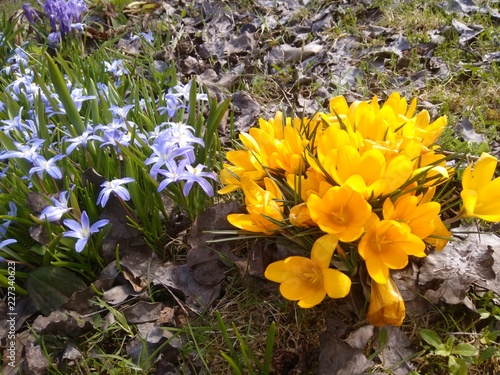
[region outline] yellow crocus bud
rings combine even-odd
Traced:
[[[312,220],[310,216],[308,206],[304,203],[296,205],[290,209],[289,220],[292,225],[307,228],[311,227],[316,225]]]
[[[406,313],[404,302],[398,288],[392,278],[390,276],[386,284],[380,284],[372,280],[371,285],[371,295],[370,302],[367,314],[367,322],[378,327],[386,325],[401,326]]]

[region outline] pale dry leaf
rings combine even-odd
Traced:
[[[494,235],[483,233],[478,236],[468,233],[466,239],[462,241],[452,241],[440,252],[431,253],[426,257],[420,270],[419,284],[427,290],[425,296],[434,303],[440,301],[453,304],[464,302],[470,303],[466,299],[466,293],[473,283],[485,283],[496,278],[496,273],[493,268],[495,261],[493,254],[499,250],[493,250],[499,247],[500,239]],[[462,227],[453,231],[469,232],[473,232],[475,227]],[[494,248],[489,244],[495,244]]]
[[[378,348],[382,344],[379,339],[375,344],[376,349],[381,349],[378,357],[385,369],[391,368],[393,375],[405,375],[416,368],[409,359],[415,352],[410,348],[411,342],[407,334],[398,327],[386,326],[383,328],[387,333],[387,340],[382,348]]]

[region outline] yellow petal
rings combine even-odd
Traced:
[[[447,238],[451,239],[452,235],[450,231],[446,227],[439,217],[434,220],[434,231],[432,235],[437,237],[429,237],[424,240],[433,246],[437,251],[441,251],[445,247],[449,240]]]
[[[285,259],[283,265],[285,269],[293,273],[300,274],[309,273],[319,267],[310,259],[305,257],[299,256],[292,256]]]
[[[333,174],[333,176],[336,180],[337,183],[342,184],[351,176],[358,173],[360,169],[360,161],[361,157],[359,153],[353,146],[349,145],[345,145],[338,148],[337,169],[338,177]]]
[[[241,229],[252,232],[266,232],[266,229],[259,226],[254,223],[250,215],[246,214],[229,214],[227,217],[228,222],[234,226]]]
[[[220,189],[216,192],[219,194],[227,194],[240,189],[240,186],[234,185],[228,185],[223,188]]]
[[[500,178],[497,178],[486,185],[479,193],[478,199],[475,205],[474,212],[474,216],[484,220],[492,222],[496,222],[500,221]]]
[[[265,187],[267,191],[271,192],[272,196],[278,200],[282,200],[283,198],[281,191],[278,186],[276,182],[272,179],[266,177],[264,180]]]
[[[358,192],[363,195],[364,195],[367,190],[367,185],[365,181],[361,175],[357,174],[349,177],[344,183],[345,185],[350,186],[353,190]]]
[[[384,201],[383,206],[383,218],[387,220],[390,220],[394,218],[394,214],[395,208],[393,203],[390,198],[388,198]]]
[[[311,291],[311,292],[298,302],[298,306],[302,308],[311,308],[315,306],[323,301],[326,295],[326,291],[322,288],[318,288]]]
[[[347,227],[343,232],[339,234],[339,240],[343,242],[352,242],[358,239],[363,234],[364,230],[364,228],[360,226],[361,227]]]
[[[405,267],[408,263],[408,256],[406,252],[400,247],[394,247],[389,250],[380,252],[380,258],[383,263],[388,267],[392,269],[401,269]]]
[[[413,171],[413,164],[409,158],[403,155],[399,155],[390,161],[385,172],[384,177],[387,183],[385,188],[385,192],[391,193],[398,188],[405,182],[406,182],[411,175]]]
[[[306,298],[311,295],[316,294],[318,290],[322,290],[322,286],[321,288],[316,287],[306,279],[298,276],[289,278],[283,282],[280,286],[280,291],[284,298],[294,301],[300,300]]]
[[[324,288],[329,297],[334,298],[342,298],[348,295],[351,285],[351,281],[349,277],[341,272],[330,268],[327,268],[323,270]]]
[[[284,282],[284,281],[293,276],[294,276],[294,274],[284,268],[284,262],[285,261],[281,260],[269,264],[265,271],[264,275],[268,280],[280,283]]]
[[[461,191],[462,205],[461,216],[465,218],[468,218],[475,217],[475,207],[479,197],[477,192],[478,191],[465,189]]]
[[[380,327],[388,324],[396,326],[400,326],[402,324],[405,317],[405,306],[401,295],[397,287],[391,277],[386,284],[379,284],[372,280],[371,287],[371,293],[370,304],[367,313],[367,319],[368,323]]]
[[[386,284],[389,277],[389,271],[388,267],[384,264],[378,256],[370,256],[365,260],[368,272],[371,278],[375,280],[378,284]]]
[[[487,153],[483,153],[475,164],[473,169],[471,164],[466,169],[463,175],[462,180],[462,185],[464,190],[474,190],[479,191],[491,181],[494,175],[497,163],[497,159]]]
[[[386,162],[385,158],[382,153],[378,150],[374,149],[370,149],[364,153],[361,157],[360,164],[362,167],[360,173],[363,177],[364,180],[368,185],[375,182],[383,176],[385,170]]]
[[[333,254],[338,243],[338,236],[334,234],[327,234],[317,239],[313,245],[311,252],[311,259],[316,262],[319,267],[325,269],[329,267],[331,260]]]
[[[260,148],[257,142],[251,135],[247,133],[242,132],[238,135],[243,145],[246,149],[255,153],[258,154],[260,153]]]
[[[246,170],[254,170],[256,169],[252,163],[250,159],[251,155],[248,150],[237,150],[235,151],[228,151],[226,154],[226,159],[232,163],[233,164]]]

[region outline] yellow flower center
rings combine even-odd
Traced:
[[[323,283],[323,275],[322,270],[318,267],[311,267],[310,269],[303,273],[304,277],[312,284],[316,286]]]
[[[347,221],[346,215],[344,215],[343,209],[345,208],[341,206],[339,210],[334,212],[330,212],[331,219],[337,224],[341,225],[345,225]]]

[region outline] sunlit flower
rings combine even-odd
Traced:
[[[67,156],[59,154],[47,160],[43,156],[39,155],[34,158],[33,163],[33,167],[29,171],[30,176],[36,172],[41,178],[44,172],[48,174],[55,179],[62,179],[62,171],[55,163],[59,160]]]
[[[303,227],[308,228],[315,225],[310,216],[309,210],[305,202],[300,204],[296,205],[291,208],[289,214],[289,219],[291,224],[295,226]]]
[[[412,234],[408,225],[392,220],[380,220],[377,214],[373,213],[365,224],[366,233],[362,238],[358,246],[358,251],[360,255],[365,261],[369,275],[378,283],[382,284],[387,283],[389,276],[389,269],[403,269],[408,263],[408,255],[413,255],[419,257],[425,256],[425,245],[423,241],[414,234]]]
[[[387,325],[401,326],[404,319],[406,311],[404,302],[398,288],[393,279],[390,276],[387,283],[383,284],[378,283],[373,279],[371,283],[371,294],[369,307],[366,316],[368,323],[379,327]]]
[[[294,192],[300,196],[302,200],[306,201],[312,193],[322,197],[326,192],[332,185],[327,182],[324,175],[309,167],[305,175],[288,174],[286,177],[288,185],[292,188]]]
[[[438,202],[431,202],[419,203],[419,197],[412,195],[406,195],[397,199],[394,205],[388,197],[383,204],[383,216],[385,220],[393,220],[407,224],[410,228],[412,233],[423,239],[433,233],[434,229],[434,222],[438,217],[441,207]]]
[[[352,145],[347,144],[341,146],[325,159],[320,161],[326,171],[339,185],[349,185],[355,190],[363,194],[366,199],[370,199],[370,197],[377,197],[383,194],[389,194],[406,182],[413,172],[413,164],[407,156],[403,155],[399,155],[388,161],[385,157],[383,152],[377,149],[373,148],[361,153]]]
[[[219,190],[219,194],[225,194],[240,189],[242,186],[242,180],[245,178],[249,178],[254,181],[260,183],[267,174],[263,167],[265,163],[261,157],[261,149],[258,143],[251,135],[242,132],[239,136],[240,140],[243,144],[244,150],[238,150],[228,151],[226,154],[226,159],[234,165],[226,164],[220,174],[221,183],[225,185],[225,187]]]
[[[289,257],[283,260],[272,263],[268,266],[265,272],[265,277],[272,281],[280,283],[280,293],[287,299],[294,301],[299,301],[298,305],[303,308],[310,308],[322,302],[326,295],[332,298],[343,298],[350,292],[351,281],[348,276],[337,270],[329,268],[332,256],[337,245],[338,240],[337,236],[330,234],[326,234],[315,241],[311,251],[311,258],[296,256]]]
[[[124,66],[123,61],[124,60],[119,59],[118,60],[114,60],[110,63],[106,61],[104,62],[105,66],[105,71],[107,71],[111,73],[116,77],[120,77],[120,76],[129,74],[129,73],[128,69]]]
[[[441,219],[441,218],[437,217],[433,222],[434,226],[434,230],[429,237],[425,238],[424,241],[429,244],[433,246],[437,251],[441,251],[447,244],[452,236],[452,234],[447,228]]]
[[[185,181],[183,189],[183,195],[188,196],[191,189],[194,183],[196,182],[208,196],[212,197],[214,195],[214,191],[212,186],[210,182],[208,182],[207,178],[215,180],[216,176],[214,172],[206,172],[202,171],[207,167],[199,163],[196,167],[186,164],[185,171],[181,174],[179,178]]]
[[[415,121],[415,129],[414,136],[422,139],[422,144],[425,146],[429,146],[434,143],[444,130],[447,124],[447,116],[442,116],[435,120],[434,122],[430,123],[430,117],[428,112],[424,110],[417,115]]]
[[[106,204],[112,192],[117,196],[124,201],[130,200],[130,194],[126,188],[121,185],[129,183],[136,181],[134,179],[129,177],[119,179],[115,179],[111,181],[106,181],[100,185],[102,188],[98,195],[96,204],[99,205],[100,203],[103,208]]]
[[[430,235],[430,236],[423,239],[425,242],[433,246],[437,251],[441,251],[446,245],[451,238],[452,234],[447,228],[441,219],[438,215],[433,221],[434,231]],[[431,202],[434,197],[436,190],[436,186],[430,188],[423,194],[419,196],[419,205]]]
[[[69,191],[60,191],[58,199],[50,197],[51,202],[52,200],[53,205],[45,207],[42,211],[39,218],[42,220],[46,220],[50,222],[57,221],[61,219],[62,215],[70,211],[72,209],[68,205],[68,197]]]
[[[363,226],[371,213],[371,207],[361,194],[355,191],[347,185],[340,187],[339,186],[331,187],[322,197],[312,194],[307,201],[307,205],[310,213],[311,218],[324,232],[338,235],[340,240],[344,242],[350,242],[359,238],[364,231]]]
[[[64,219],[63,224],[72,230],[63,233],[63,237],[71,237],[77,239],[75,246],[75,250],[79,252],[83,251],[91,235],[98,232],[100,228],[108,224],[109,220],[105,219],[99,220],[90,226],[90,221],[86,211],[83,211],[81,215],[81,223],[75,220],[69,219]]]
[[[500,177],[493,179],[498,160],[487,153],[483,153],[473,167],[472,164],[467,167],[462,178],[462,189],[461,196],[463,203],[461,211],[461,216],[465,218],[470,218],[474,217],[493,222],[500,221]]]
[[[281,193],[275,182],[268,178],[264,178],[265,189],[263,189],[251,179],[244,177],[241,185],[245,196],[246,208],[249,214],[232,214],[228,215],[227,220],[233,225],[238,228],[252,232],[259,232],[269,234],[281,227],[279,225],[272,220],[279,221],[284,220],[282,203],[278,201],[282,199]]]

